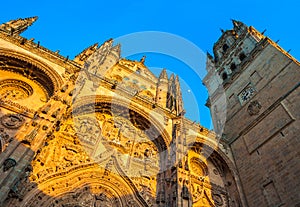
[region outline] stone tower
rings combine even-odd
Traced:
[[[252,27],[248,27],[244,23],[233,20],[233,30],[222,31],[222,35],[214,45],[213,50],[214,56],[208,54],[207,65],[207,75],[203,81],[209,92],[209,99],[207,104],[210,108],[215,130],[228,145],[240,177],[242,187],[248,206],[300,206],[300,181],[299,177],[300,167],[299,163],[300,157],[299,151],[300,145],[299,137],[300,129],[300,116],[299,112],[300,104],[299,88],[300,72],[300,63],[276,43]]]
[[[30,39],[25,38],[19,35],[38,18],[34,17],[10,21],[0,26],[0,202],[0,207],[104,207],[167,207],[216,206],[221,207],[246,206],[237,172],[224,142],[219,140],[215,133],[191,121],[185,117],[179,77],[173,74],[169,76],[164,69],[158,78],[147,68],[145,56],[140,61],[124,59],[120,55],[120,45],[114,45],[112,38],[99,45],[95,44],[85,49],[72,60],[48,49]]]

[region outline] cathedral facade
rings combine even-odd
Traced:
[[[140,61],[124,59],[120,55],[121,45],[114,45],[112,38],[100,45],[96,44],[85,49],[72,60],[48,49],[33,41],[19,35],[37,20],[37,17],[14,20],[0,25],[0,193],[0,206],[10,207],[99,207],[178,206],[182,207],[207,206],[225,207],[252,206],[300,206],[299,192],[299,138],[297,134],[299,123],[299,63],[275,43],[254,29],[234,20],[234,28],[224,32],[214,46],[214,56],[208,54],[207,65],[207,75],[202,82],[207,86],[210,96],[207,104],[210,108],[215,128],[215,133],[193,122],[185,117],[179,78],[173,74],[169,75],[163,69],[158,78],[146,67],[144,56]]]

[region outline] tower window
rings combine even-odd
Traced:
[[[240,61],[243,61],[246,57],[247,56],[243,53],[242,52],[239,56]]]
[[[230,67],[231,71],[233,71],[237,68],[236,67],[235,63],[232,63]]]
[[[226,72],[225,71],[222,75],[222,79],[225,80],[226,80],[228,76]]]
[[[223,48],[223,52],[225,53],[229,47],[227,44],[224,44],[222,48]]]

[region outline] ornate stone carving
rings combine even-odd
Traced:
[[[222,199],[222,195],[215,193],[213,193],[212,196],[214,202],[216,206],[223,206],[224,202],[223,197]]]
[[[207,167],[204,162],[199,159],[194,157],[194,158],[191,159],[190,164],[192,171],[193,172],[199,176],[206,176],[208,173]]]
[[[28,177],[32,170],[32,166],[30,165],[28,165],[25,169],[23,173],[19,179],[14,185],[11,189],[7,197],[7,199],[14,198],[16,198],[20,200],[20,202],[23,198],[25,194],[28,189],[26,189],[26,188],[29,183],[29,181]]]
[[[8,128],[13,129],[19,128],[24,122],[25,120],[21,115],[17,114],[7,114],[1,117],[1,121],[2,125]]]
[[[24,138],[23,142],[29,144],[32,142],[38,133],[40,126],[38,125],[39,126],[35,126],[35,128],[32,128],[32,129]]]
[[[259,114],[260,110],[262,107],[260,103],[256,100],[252,101],[251,101],[247,108],[247,111],[251,116]]]
[[[190,197],[190,195],[186,181],[185,180],[182,188],[182,198],[186,200],[188,200]]]
[[[93,145],[95,144],[99,136],[101,131],[98,123],[96,119],[95,118],[87,117],[83,116],[85,117],[79,117],[75,119],[75,125],[76,131],[80,140],[83,142]]]
[[[2,98],[12,100],[19,100],[24,99],[32,95],[33,94],[33,90],[31,86],[23,81],[20,80],[8,79],[0,82],[0,98]]]
[[[13,159],[11,158],[9,158],[5,160],[3,164],[3,172],[5,172],[9,170],[11,168],[15,166],[16,166],[17,162]]]

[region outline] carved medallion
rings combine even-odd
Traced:
[[[11,100],[19,100],[24,99],[32,95],[33,94],[33,90],[31,86],[23,81],[11,79],[7,79],[9,80],[4,80],[0,82],[0,98],[3,98]]]
[[[201,176],[206,176],[208,173],[207,167],[204,162],[203,163],[200,159],[196,158],[192,158],[190,162],[190,165],[192,170],[196,175]]]
[[[247,109],[247,111],[251,116],[259,114],[261,107],[262,107],[260,103],[256,100],[252,101],[251,101]]]
[[[214,202],[216,206],[223,206],[224,202],[222,196],[219,194],[214,193],[213,195],[212,193],[212,197]]]
[[[5,172],[9,170],[11,168],[15,166],[17,165],[15,164],[17,164],[15,160],[11,158],[9,158],[5,160],[3,164],[3,172]]]
[[[1,124],[6,127],[11,129],[15,129],[20,127],[24,122],[25,121],[23,117],[21,115],[17,114],[7,114],[1,117]]]

